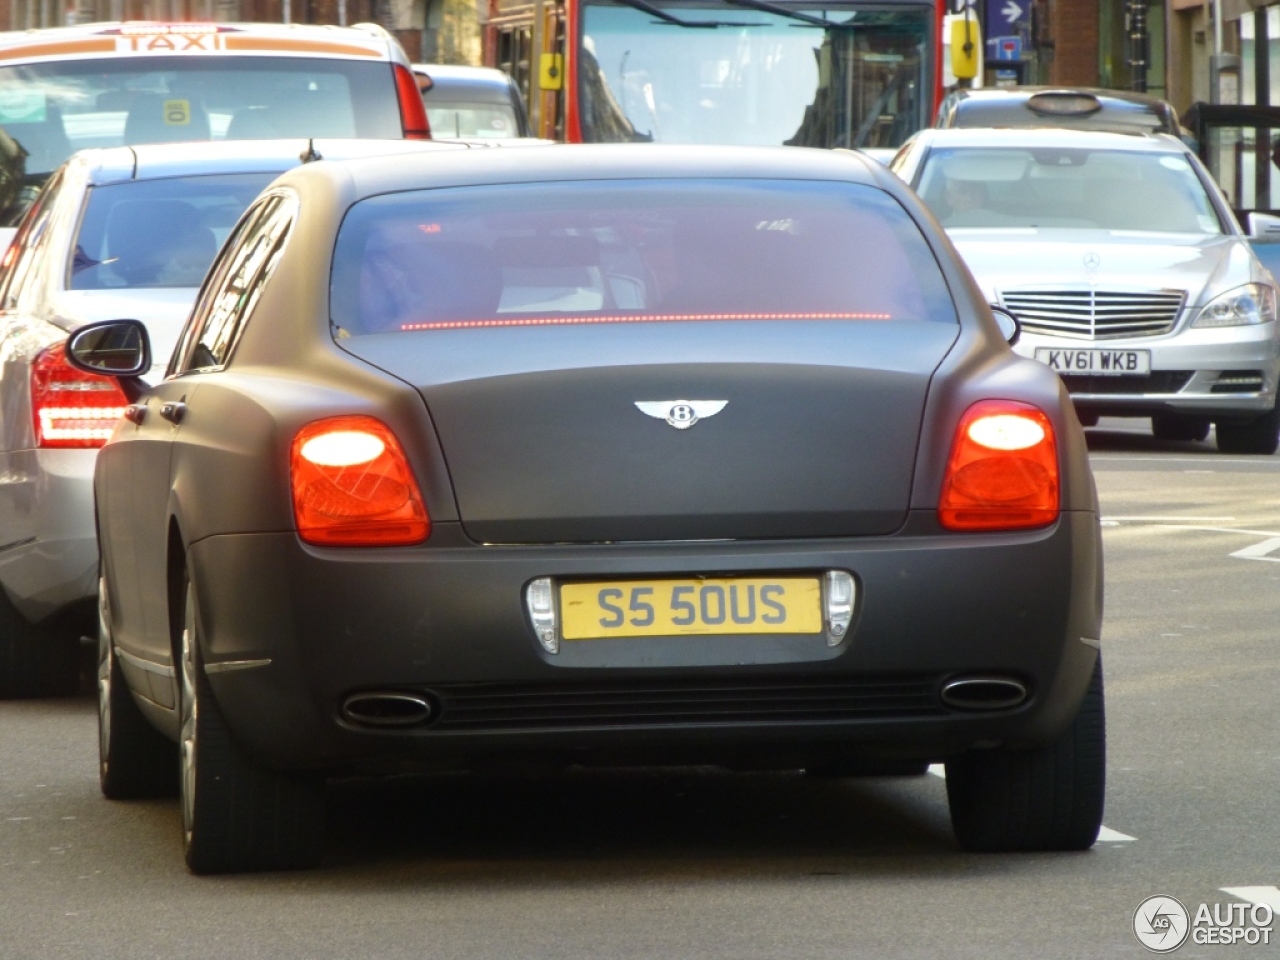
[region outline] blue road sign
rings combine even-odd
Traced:
[[[1031,0],[986,0],[986,31],[995,36],[1021,35],[1029,24]]]
[[[1012,61],[1021,60],[1022,54],[1022,37],[1010,36],[991,37],[987,41],[988,46],[994,49],[989,55],[990,59],[998,61]]]

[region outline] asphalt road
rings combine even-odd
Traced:
[[[1280,912],[1280,458],[1225,457],[1206,444],[1158,444],[1119,421],[1107,421],[1090,436],[1106,527],[1107,612],[1104,636],[1109,734],[1109,789],[1103,842],[1084,854],[979,856],[960,853],[952,840],[941,777],[816,781],[796,775],[729,775],[706,771],[607,772],[483,779],[457,776],[342,785],[331,791],[329,859],[316,872],[216,878],[189,877],[181,863],[176,802],[110,803],[97,793],[94,699],[0,704],[0,959],[107,958],[387,958],[849,958],[856,957],[1091,958],[1148,956],[1132,933],[1133,913],[1147,896],[1173,895],[1190,909],[1268,901]],[[1176,957],[1260,958],[1280,951],[1279,919],[1270,946],[1184,944]]]

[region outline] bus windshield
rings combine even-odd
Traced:
[[[617,3],[584,3],[578,78],[582,138],[588,142],[649,141],[684,143],[896,148],[914,131],[929,125],[934,69],[929,52],[935,17],[931,5],[866,10],[845,4],[828,6],[751,0],[712,2],[621,0]]]

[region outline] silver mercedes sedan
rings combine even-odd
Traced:
[[[1221,193],[1193,153],[1173,137],[1047,129],[938,129],[922,131],[901,150],[891,167],[917,190],[962,254],[988,300],[1015,313],[1023,333],[1015,349],[1047,364],[1061,375],[1086,425],[1101,415],[1151,417],[1155,437],[1166,440],[1204,440],[1214,424],[1218,449],[1227,453],[1270,454],[1277,450],[1280,421],[1276,400],[1280,361],[1276,281],[1257,259]]]
[[[0,590],[0,698],[70,693],[78,683],[80,637],[94,633],[97,619],[98,549],[94,526],[92,479],[97,454],[132,399],[114,380],[77,371],[67,364],[62,347],[68,332],[92,321],[129,318],[144,322],[153,342],[160,375],[211,261],[243,211],[272,179],[311,156],[462,149],[466,147],[409,141],[315,141],[291,140],[162,144],[82,151],[53,173],[24,218],[0,268]]]

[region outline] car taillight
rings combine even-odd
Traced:
[[[432,139],[428,119],[422,97],[416,79],[411,71],[400,63],[393,66],[402,121],[404,139],[427,140]]]
[[[1054,431],[1048,416],[1032,405],[1013,401],[991,400],[975,403],[964,413],[954,438],[939,505],[940,524],[950,530],[991,531],[1038,527],[1052,523],[1060,513],[1059,472]]]
[[[399,442],[386,424],[367,416],[341,416],[314,422],[303,427],[294,438],[291,454],[291,483],[295,519],[300,537],[308,543],[333,546],[390,546],[420,543],[430,534],[430,522],[420,492]]]
[[[84,372],[71,367],[65,359],[65,344],[57,343],[40,352],[32,363],[30,385],[36,446],[44,448],[95,448],[103,446],[110,437],[117,422],[123,417],[129,402],[116,379]]]

